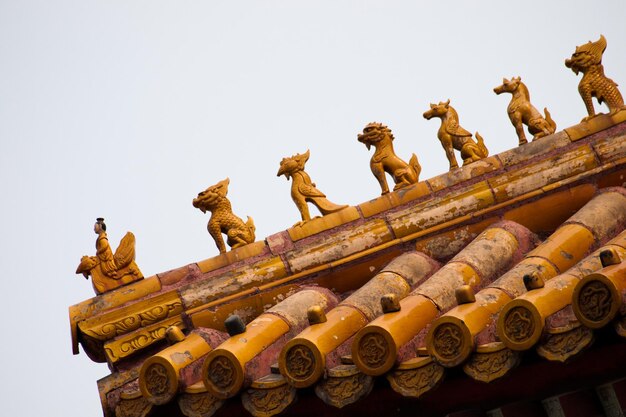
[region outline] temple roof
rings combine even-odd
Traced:
[[[311,220],[217,256],[139,280],[70,307],[73,351],[77,355],[80,346],[94,362],[107,362],[112,373],[97,383],[106,416],[184,415],[188,417],[239,414],[243,407],[255,416],[286,415],[345,407],[355,413],[377,407],[368,395],[374,389],[377,399],[392,398],[400,414],[418,409],[426,415],[439,415],[467,409],[502,409],[520,400],[546,400],[558,393],[603,385],[624,376],[626,323],[621,300],[625,293],[626,215],[626,111],[595,118],[518,147],[359,204]],[[610,357],[614,366],[595,361],[599,357]],[[583,375],[590,384],[576,385]],[[572,371],[581,375],[572,381]]]

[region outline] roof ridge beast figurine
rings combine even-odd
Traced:
[[[77,274],[83,274],[84,278],[92,277],[92,283],[94,290],[98,295],[129,283],[143,279],[143,275],[134,261],[135,257],[135,237],[133,233],[127,232],[121,241],[115,253],[112,252],[106,232],[106,225],[103,218],[97,218],[94,227],[94,231],[98,236],[96,243],[96,256],[83,256],[76,271]]]
[[[556,124],[553,120],[547,108],[544,107],[545,119],[541,114],[530,102],[530,95],[527,86],[521,81],[521,77],[514,77],[509,80],[503,77],[503,83],[492,90],[498,95],[505,93],[510,93],[512,97],[507,109],[508,115],[516,131],[520,145],[528,143],[523,128],[523,124],[527,124],[529,133],[534,135],[532,141],[554,133],[556,130]]]
[[[375,151],[370,161],[370,167],[372,172],[378,181],[381,187],[383,195],[389,192],[387,181],[385,175],[385,171],[392,176],[395,184],[394,191],[407,186],[418,182],[421,169],[420,165],[415,154],[412,154],[408,164],[396,155],[393,146],[394,137],[391,130],[385,124],[373,122],[365,126],[362,134],[358,134],[357,138],[359,142],[364,143],[369,150],[371,146],[375,146]]]
[[[199,209],[204,213],[210,210],[212,214],[207,226],[209,233],[213,238],[221,254],[227,250],[221,233],[227,234],[227,243],[233,249],[255,242],[255,226],[252,218],[248,215],[248,220],[244,223],[242,219],[233,214],[230,201],[226,197],[228,192],[229,178],[227,178],[199,193],[197,197],[192,201],[193,206]]]
[[[480,134],[477,131],[475,135],[477,141],[473,141],[471,133],[466,130],[459,125],[458,113],[450,104],[450,98],[445,102],[441,102],[437,104],[430,103],[430,109],[423,113],[423,117],[428,120],[434,117],[441,118],[441,125],[438,131],[437,135],[445,151],[450,164],[450,170],[457,168],[459,167],[454,154],[455,149],[460,151],[464,166],[465,165],[487,157],[489,153]]]
[[[565,60],[565,66],[571,69],[576,74],[582,71],[583,75],[578,87],[579,92],[585,104],[588,114],[582,121],[586,121],[592,118],[596,115],[593,104],[592,97],[596,97],[600,105],[605,101],[611,114],[615,114],[620,110],[625,108],[624,101],[616,83],[611,79],[605,76],[604,72],[604,68],[601,62],[603,54],[607,46],[607,42],[604,36],[600,34],[600,39],[594,43],[590,41],[586,44],[577,46],[575,51],[570,58]]]
[[[292,178],[291,195],[292,199],[300,212],[302,220],[295,225],[300,225],[305,222],[311,220],[307,202],[314,204],[324,216],[341,210],[347,207],[347,205],[339,205],[332,202],[327,199],[325,194],[316,188],[316,184],[312,182],[310,176],[304,171],[304,167],[310,156],[310,150],[303,154],[297,154],[290,157],[286,157],[281,160],[280,167],[277,176],[284,175],[288,180]]]

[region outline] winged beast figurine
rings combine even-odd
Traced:
[[[512,97],[507,109],[508,114],[511,122],[515,128],[520,145],[527,143],[527,141],[523,127],[523,124],[527,125],[529,133],[533,135],[533,140],[552,134],[556,131],[556,124],[552,119],[548,109],[544,107],[545,119],[541,114],[530,102],[530,95],[528,89],[519,76],[514,77],[510,80],[503,78],[503,83],[492,90],[498,95],[505,93],[510,93]]]
[[[303,154],[297,154],[290,157],[286,157],[282,159],[277,175],[278,176],[284,175],[288,179],[292,179],[291,192],[291,197],[300,212],[302,220],[298,225],[311,219],[307,203],[311,203],[317,207],[320,212],[324,215],[330,214],[341,210],[347,207],[347,205],[340,205],[333,203],[327,199],[325,194],[318,190],[308,174],[304,170],[305,165],[309,158],[310,154],[309,150]]]
[[[441,118],[441,124],[437,135],[445,151],[450,164],[450,170],[457,168],[459,167],[454,154],[454,150],[460,151],[464,165],[488,157],[488,151],[480,134],[476,132],[476,141],[472,140],[472,134],[460,126],[457,112],[450,104],[449,98],[446,102],[441,102],[438,104],[430,104],[430,109],[423,114],[423,117],[429,120],[434,117]]]

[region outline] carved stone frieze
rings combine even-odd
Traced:
[[[393,390],[406,397],[418,398],[427,392],[435,388],[443,380],[444,374],[444,367],[434,362],[429,358],[417,358],[415,366],[404,366],[407,364],[402,364],[395,370],[387,375],[387,377]]]
[[[270,417],[280,413],[286,409],[296,398],[296,389],[292,387],[286,383],[279,386],[266,389],[262,388],[251,388],[242,393],[242,404],[246,410],[256,417]]]
[[[512,340],[516,342],[523,342],[531,337],[535,329],[535,323],[531,313],[527,308],[520,306],[508,310],[504,323],[506,335]]]
[[[316,385],[315,389],[316,395],[327,404],[337,408],[341,408],[345,406],[356,402],[370,393],[373,387],[373,377],[364,374],[358,371],[357,367],[353,365],[340,365],[329,372],[328,378]]]
[[[105,343],[104,348],[107,358],[110,362],[115,363],[124,358],[129,356],[134,353],[147,347],[158,341],[163,339],[167,328],[171,326],[177,326],[182,329],[185,327],[180,317],[176,317],[169,320],[163,321],[155,325],[147,327],[115,340]]]
[[[184,415],[188,417],[210,417],[222,406],[223,401],[219,399],[207,392],[202,392],[198,393],[185,393],[179,396],[178,400],[179,408]]]
[[[389,354],[389,348],[383,336],[377,333],[370,333],[359,340],[359,355],[362,361],[371,368],[377,368],[383,365]]]
[[[480,346],[477,352],[472,355],[468,361],[464,364],[463,369],[465,373],[474,379],[483,382],[490,382],[503,376],[518,365],[520,361],[521,354],[503,346],[498,350],[486,352],[480,352]]]
[[[548,335],[544,343],[540,344],[537,348],[538,354],[548,360],[564,362],[568,359],[579,353],[593,342],[593,331],[583,326],[579,326],[572,329],[557,333],[553,333]]]

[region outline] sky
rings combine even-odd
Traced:
[[[430,103],[449,99],[459,114],[461,127],[481,134],[492,155],[517,146],[517,138],[505,112],[511,95],[496,96],[492,90],[505,77],[522,76],[536,108],[548,108],[559,129],[578,123],[587,114],[576,88],[580,79],[563,64],[577,46],[604,34],[609,43],[603,59],[607,76],[626,86],[626,5],[624,1],[429,2],[407,1],[134,1],[0,0],[0,182],[3,200],[0,209],[0,280],[3,296],[0,311],[5,322],[0,352],[0,390],[4,416],[101,416],[96,380],[110,373],[105,365],[92,363],[84,354],[72,356],[67,307],[94,296],[90,283],[74,273],[82,255],[95,255],[94,219],[104,216],[113,249],[127,230],[136,234],[136,260],[145,277],[217,255],[218,251],[205,228],[209,218],[190,204],[197,193],[225,178],[230,178],[229,197],[237,216],[253,216],[259,241],[300,221],[286,178],[276,176],[281,158],[311,150],[306,172],[333,203],[356,205],[380,195],[380,189],[368,166],[371,153],[356,138],[368,122],[383,122],[393,130],[397,155],[406,160],[415,152],[422,166],[421,180],[447,172],[448,162],[436,136],[440,121],[422,118]]]

